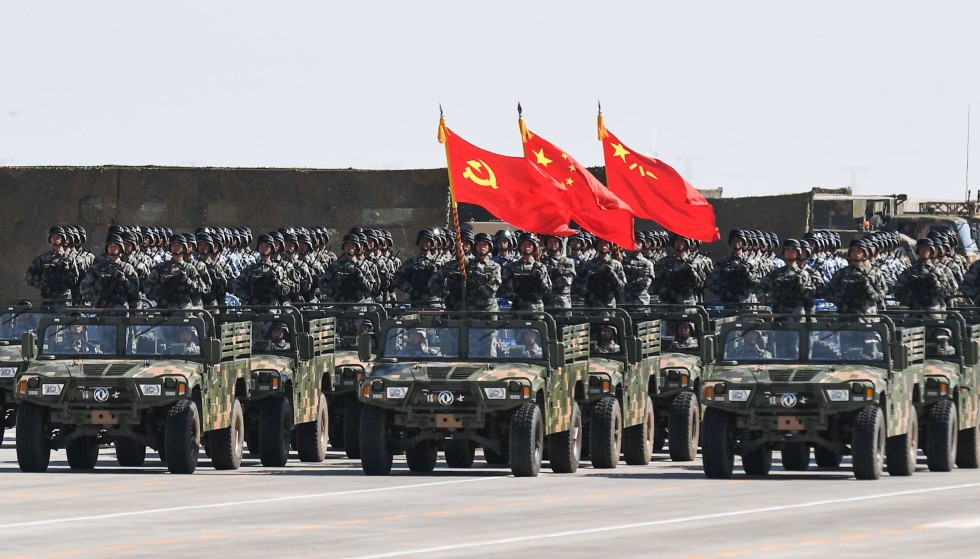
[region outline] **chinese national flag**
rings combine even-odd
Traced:
[[[572,209],[572,218],[585,229],[604,239],[629,250],[636,250],[634,232],[634,213],[631,206],[615,195],[583,166],[565,152],[527,129],[521,119],[520,124],[524,141],[525,157],[542,171],[557,181],[565,185]]]
[[[571,210],[562,186],[523,158],[504,156],[487,151],[470,144],[454,133],[440,122],[439,140],[446,145],[450,182],[457,201],[481,206],[498,218],[528,232],[553,235],[572,235],[576,232],[568,226]]]
[[[707,242],[720,240],[713,208],[707,200],[674,169],[662,161],[644,156],[623,145],[613,134],[605,129],[600,115],[599,120],[599,134],[603,147],[608,185],[610,189],[633,208],[637,216],[655,221],[671,231],[689,238]]]

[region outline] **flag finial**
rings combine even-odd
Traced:
[[[522,107],[520,102],[518,102],[517,109],[519,117],[523,116],[522,115]]]
[[[597,99],[598,110],[598,114],[600,115],[602,114],[601,107],[601,101]]]

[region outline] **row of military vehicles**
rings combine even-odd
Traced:
[[[505,311],[493,313],[390,309],[377,305],[318,304],[295,307],[226,307],[193,311],[58,309],[14,305],[0,312],[0,381],[4,426],[16,426],[17,461],[23,471],[46,471],[52,450],[64,448],[71,469],[94,469],[101,447],[112,444],[120,465],[142,467],[151,448],[173,473],[193,473],[203,449],[216,469],[238,469],[246,449],[267,466],[283,466],[294,449],[301,461],[322,462],[329,444],[358,459],[367,475],[388,475],[395,455],[404,454],[410,471],[433,471],[441,451],[448,467],[470,468],[480,447],[487,463],[508,465],[516,476],[536,476],[546,460],[554,472],[573,473],[585,459],[597,468],[647,464],[665,445],[673,461],[691,461],[701,447],[705,474],[711,478],[731,478],[737,454],[747,475],[768,475],[777,450],[785,470],[808,470],[812,455],[818,467],[838,468],[849,455],[856,478],[913,474],[920,449],[932,471],[979,467],[977,366],[980,359],[980,309],[963,308],[940,312],[891,311],[871,317],[818,313],[809,317],[775,315],[759,310],[659,304],[611,309],[558,309],[544,313]]]

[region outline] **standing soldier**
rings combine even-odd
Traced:
[[[259,255],[259,260],[249,265],[239,274],[234,283],[234,293],[240,300],[243,305],[278,305],[281,299],[288,295],[284,269],[276,264],[273,259],[276,248],[275,240],[269,235],[260,235],[257,239],[256,249]]]
[[[883,305],[885,296],[887,292],[887,286],[884,280],[876,270],[870,266],[871,251],[866,242],[856,239],[849,244],[848,255],[849,264],[835,273],[827,287],[827,299],[836,305],[839,312],[854,314],[877,314],[878,305]]]
[[[553,289],[545,298],[545,306],[551,308],[571,308],[572,304],[571,294],[576,275],[575,263],[572,259],[564,255],[563,240],[560,236],[544,236],[545,252],[540,261],[547,267]]]
[[[312,270],[304,260],[300,259],[298,253],[299,239],[296,233],[290,231],[284,234],[284,255],[283,259],[288,262],[293,272],[296,284],[295,289],[289,294],[289,299],[291,303],[312,302],[316,297],[310,298],[311,294],[316,288],[317,282],[320,276],[314,276]]]
[[[752,303],[756,302],[755,292],[758,288],[761,278],[754,263],[747,258],[745,251],[747,245],[746,232],[742,230],[731,230],[728,239],[728,243],[731,249],[731,255],[717,262],[711,274],[706,283],[706,287],[716,294],[722,303]]]
[[[317,302],[318,282],[327,269],[315,255],[313,251],[313,243],[311,235],[308,231],[302,231],[296,234],[297,243],[296,260],[308,268],[311,278],[310,283],[305,290],[301,290],[301,294],[305,302]]]
[[[692,240],[674,233],[670,244],[674,253],[665,257],[661,260],[655,274],[654,284],[661,300],[666,303],[692,305],[699,303],[702,298],[704,285],[712,267],[710,260],[698,254]]]
[[[916,253],[920,259],[900,274],[894,286],[894,294],[899,303],[913,310],[946,311],[946,298],[955,295],[954,284],[941,268],[935,265],[936,250],[933,240],[929,238],[919,239],[916,245]]]
[[[111,235],[106,241],[104,258],[99,258],[88,268],[80,285],[80,292],[83,300],[96,308],[140,308],[139,278],[133,266],[122,259],[125,241],[119,235]]]
[[[440,289],[444,291],[447,309],[454,311],[462,310],[495,312],[499,310],[496,298],[497,292],[501,285],[501,267],[492,258],[493,240],[487,233],[479,233],[474,236],[470,233],[473,239],[475,255],[466,254],[466,276],[465,285],[462,279],[458,260],[450,262],[436,272],[430,284],[430,289],[434,294]],[[465,286],[466,291],[465,307],[463,306],[462,291]],[[464,236],[468,232],[464,230]]]
[[[547,268],[537,260],[540,254],[539,241],[536,235],[532,233],[522,233],[518,240],[518,252],[521,257],[517,260],[506,264],[502,270],[502,285],[501,289],[504,295],[512,300],[512,310],[521,310],[543,312],[545,296],[551,292],[552,288],[551,280]]]
[[[215,232],[214,234],[202,233],[198,234],[196,238],[200,261],[206,268],[210,280],[210,289],[202,294],[202,304],[206,306],[226,304],[226,295],[233,287],[234,278],[230,266],[219,256],[223,246],[220,233]]]
[[[812,309],[815,290],[812,274],[802,266],[805,260],[800,241],[794,239],[788,239],[783,243],[782,252],[782,258],[785,265],[772,270],[761,282],[761,288],[765,296],[766,304],[770,306],[775,313],[796,314],[803,314]]]
[[[513,231],[502,229],[496,232],[494,239],[496,253],[493,260],[503,267],[510,262],[518,260],[520,256],[514,249],[514,240]]]
[[[392,271],[392,276],[388,287],[388,291],[385,296],[385,300],[393,304],[397,302],[395,274],[402,265],[402,260],[398,257],[398,253],[392,254],[393,244],[393,238],[391,232],[387,230],[383,230],[383,241],[381,249],[383,256],[388,260],[389,266]],[[465,237],[463,241],[465,250],[470,251],[465,247],[466,241]],[[469,229],[470,239],[472,241],[472,231]]]
[[[394,280],[399,289],[406,293],[413,307],[432,308],[442,308],[443,303],[438,294],[434,294],[429,291],[429,280],[439,267],[436,260],[434,233],[427,229],[418,232],[416,244],[420,250],[419,255],[406,261],[398,270],[394,276]]]
[[[65,244],[66,234],[64,228],[56,226],[49,228],[48,241],[51,245],[51,250],[41,254],[30,265],[25,275],[27,284],[40,290],[40,295],[43,300],[50,302],[70,302],[72,288],[78,284],[80,279],[80,273],[77,261],[67,253]]]
[[[121,236],[125,244],[125,249],[122,259],[132,266],[139,280],[139,293],[143,293],[146,280],[154,265],[153,260],[147,255],[141,251],[143,236],[138,230],[126,232]]]
[[[626,280],[622,293],[620,303],[630,305],[646,305],[650,303],[649,289],[652,284],[654,276],[654,264],[643,255],[644,239],[643,235],[637,234],[636,241],[638,246],[637,250],[626,250],[622,263]]]
[[[156,265],[151,272],[146,281],[146,296],[155,301],[160,308],[177,309],[193,309],[195,298],[199,299],[203,288],[197,267],[186,261],[190,256],[189,244],[193,239],[188,240],[183,235],[177,234],[170,239],[170,250],[171,258]]]
[[[357,234],[348,234],[343,237],[342,254],[327,270],[319,282],[321,292],[325,301],[352,303],[373,303],[372,293],[377,289],[378,279],[372,275],[371,269],[360,259],[360,254],[367,245],[363,246]]]
[[[626,285],[627,280],[623,266],[619,259],[614,257],[612,244],[608,241],[597,238],[594,243],[596,250],[595,256],[582,265],[578,275],[579,284],[585,305],[590,307],[607,308],[612,308],[616,307],[617,300]]]

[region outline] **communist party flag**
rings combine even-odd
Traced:
[[[707,200],[674,169],[662,161],[641,155],[628,148],[606,129],[601,114],[599,120],[599,138],[603,145],[608,187],[634,209],[637,216],[655,221],[669,230],[689,238],[709,242],[718,241],[720,237],[713,208]]]
[[[577,233],[568,226],[571,211],[564,192],[564,187],[523,158],[504,156],[481,149],[467,142],[446,127],[444,121],[440,120],[439,139],[446,146],[450,185],[456,201],[480,205],[496,217],[526,231],[540,234],[561,235],[572,235]]]
[[[525,157],[542,171],[566,186],[572,211],[571,216],[581,226],[599,237],[629,250],[636,250],[634,232],[634,213],[631,207],[607,188],[583,166],[565,152],[527,129],[522,118],[519,123],[524,143]]]

